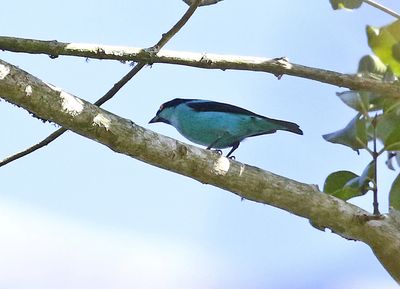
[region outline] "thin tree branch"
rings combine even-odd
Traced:
[[[137,125],[128,120],[122,118],[50,85],[12,65],[0,60],[0,89],[2,98],[27,110],[44,119],[51,120],[76,133],[105,145],[114,151],[127,155],[147,163],[229,191],[243,198],[277,207],[310,220],[320,228],[329,228],[335,233],[345,238],[362,241],[369,245],[390,274],[399,282],[400,278],[400,232],[398,220],[393,214],[378,218],[356,206],[319,191],[316,186],[302,183],[232,160],[210,151],[198,148],[158,134]]]
[[[271,73],[277,76],[288,75],[309,79],[341,87],[346,87],[353,90],[363,90],[375,92],[390,97],[400,97],[400,86],[352,74],[345,74],[327,70],[310,67],[289,62],[286,58],[272,58],[226,55],[210,54],[161,50],[156,55],[152,49],[147,49],[116,46],[104,46],[93,44],[62,43],[60,42],[4,37],[0,37],[0,49],[16,52],[21,52],[38,54],[59,55],[66,55],[99,59],[108,59],[124,61],[132,61],[150,64],[158,63],[173,64],[208,69],[257,71]]]
[[[224,1],[222,0],[202,0],[199,5],[199,6],[203,6],[212,5],[217,3],[221,1]],[[194,0],[183,0],[187,5],[191,5],[192,4]]]
[[[148,52],[155,55],[166,44],[187,22],[196,10],[201,0],[195,0],[188,9],[178,22],[167,32],[163,34],[161,38]],[[0,167],[25,156],[47,145],[56,139],[68,130],[62,127],[50,135],[40,142],[18,153],[4,159],[0,163]],[[120,80],[102,97],[95,102],[94,105],[100,106],[110,99],[130,80],[146,65],[146,62],[139,62]]]
[[[47,145],[67,131],[68,130],[64,128],[60,128],[51,134],[40,142],[26,149],[4,159],[0,161],[0,167],[25,156]]]
[[[374,1],[370,0],[363,0],[363,2],[372,6],[394,17],[398,19],[400,19],[400,14]]]

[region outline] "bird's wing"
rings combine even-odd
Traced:
[[[207,112],[222,112],[238,114],[261,117],[262,118],[266,118],[262,116],[254,113],[248,110],[232,105],[224,103],[217,102],[211,101],[196,101],[194,102],[190,102],[186,104],[195,111]]]
[[[257,114],[245,109],[229,104],[211,101],[190,100],[185,104],[195,111],[200,112],[220,112],[236,114],[244,115],[252,117],[260,118],[266,120],[267,122],[275,124],[277,127],[262,133],[251,135],[254,136],[262,134],[274,133],[278,129],[289,131],[298,134],[303,134],[303,133],[297,124],[291,122],[275,119],[270,118]]]

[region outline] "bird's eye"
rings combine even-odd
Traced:
[[[159,111],[161,111],[163,109],[163,105],[162,105],[159,107]]]

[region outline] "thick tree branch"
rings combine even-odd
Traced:
[[[284,74],[313,80],[341,87],[346,87],[353,90],[362,90],[375,92],[387,96],[396,97],[400,97],[400,86],[390,83],[386,83],[372,79],[362,77],[352,74],[345,74],[327,70],[309,67],[302,65],[291,63],[284,58],[274,58],[274,59],[259,57],[224,55],[210,54],[161,50],[156,54],[150,49],[133,48],[116,46],[110,46],[90,44],[65,43],[54,41],[44,41],[0,36],[0,49],[15,52],[20,52],[38,54],[46,54],[52,57],[56,57],[60,55],[73,56],[98,59],[105,59],[125,61],[132,61],[149,64],[160,63],[181,65],[207,69],[260,71],[275,74],[273,75],[280,76]]]
[[[194,179],[206,184],[210,184],[232,192],[246,199],[271,205],[309,219],[320,228],[329,228],[335,233],[347,238],[363,241],[368,244],[385,267],[396,280],[400,282],[400,233],[399,226],[393,214],[380,219],[353,205],[323,193],[315,186],[297,182],[261,169],[234,161],[210,151],[204,150],[155,133],[87,102],[48,84],[10,64],[0,60],[0,97],[31,112],[40,117],[54,122],[76,133],[105,145],[116,152],[122,153],[147,163]]]

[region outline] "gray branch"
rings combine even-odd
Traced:
[[[379,219],[358,207],[323,193],[314,185],[304,184],[269,172],[256,167],[234,161],[210,151],[186,144],[144,128],[127,119],[122,118],[85,101],[49,84],[6,62],[0,60],[0,97],[7,101],[25,109],[36,116],[56,123],[76,133],[105,145],[115,152],[121,153],[155,166],[189,177],[205,184],[209,184],[226,190],[249,200],[274,206],[308,219],[318,228],[329,228],[333,232],[345,238],[362,241],[369,245],[383,265],[397,281],[400,281],[400,235],[399,218],[393,213]]]
[[[203,6],[212,5],[217,3],[221,1],[224,1],[222,0],[202,0],[199,5],[199,6]],[[187,5],[191,5],[194,1],[195,0],[183,0]]]
[[[0,50],[37,54],[45,54],[54,58],[62,55],[69,56],[74,56],[97,59],[103,59],[140,62],[149,64],[160,63],[181,65],[206,69],[235,70],[257,71],[271,73],[279,77],[285,74],[317,81],[341,87],[346,87],[353,90],[363,90],[375,92],[382,95],[400,98],[400,86],[390,83],[386,83],[376,80],[362,77],[352,74],[345,74],[323,69],[314,68],[292,63],[285,58],[272,58],[227,55],[209,54],[177,51],[161,50],[156,54],[150,49],[127,47],[90,44],[66,43],[55,41],[46,41],[0,36]]]

